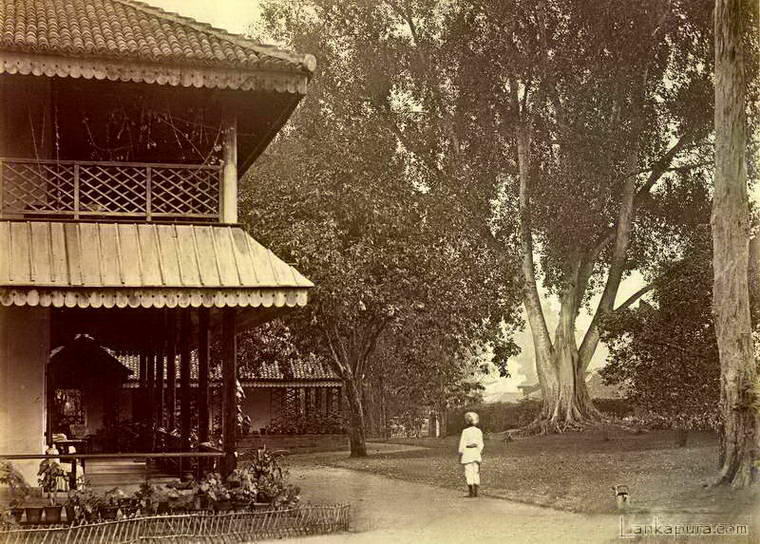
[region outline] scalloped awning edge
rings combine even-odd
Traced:
[[[241,308],[262,307],[266,308],[301,307],[307,304],[309,290],[296,288],[262,289],[227,289],[223,290],[170,288],[152,289],[72,289],[0,288],[0,306],[34,306],[64,308],[136,308],[237,307]]]
[[[248,91],[271,91],[303,95],[307,92],[309,75],[304,73],[270,70],[228,70],[210,67],[163,65],[114,60],[72,58],[60,56],[47,56],[18,53],[0,52],[0,73],[56,77],[67,77],[201,88],[230,89]]]

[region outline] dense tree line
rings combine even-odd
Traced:
[[[463,383],[472,366],[472,346],[489,341],[503,374],[514,348],[508,331],[520,326],[517,304],[522,304],[532,336],[535,362],[543,399],[541,412],[531,429],[541,432],[577,428],[600,419],[585,387],[585,374],[604,332],[603,324],[635,319],[631,310],[644,295],[663,301],[685,271],[684,262],[700,243],[711,198],[713,105],[713,3],[709,0],[639,0],[635,2],[566,0],[452,0],[300,0],[265,3],[261,33],[289,46],[318,55],[320,66],[309,94],[286,131],[257,166],[246,186],[245,219],[254,232],[318,283],[310,309],[302,315],[301,341],[330,359],[346,384],[352,411],[352,452],[362,455],[364,417],[360,384],[377,379],[391,387],[418,380],[421,386],[407,388],[431,406],[453,394],[446,387]],[[619,300],[620,283],[634,270],[643,274],[649,282],[627,300]],[[547,319],[540,294],[553,295],[559,301],[556,319]],[[589,327],[579,331],[576,318],[584,307],[593,317]],[[557,321],[553,332],[546,321]]]

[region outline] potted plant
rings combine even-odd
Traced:
[[[9,461],[0,461],[0,483],[9,487],[11,497],[10,505],[10,512],[13,519],[17,522],[21,521],[24,511],[22,506],[31,494],[31,488],[22,475]]]
[[[83,481],[77,485],[77,490],[70,490],[68,494],[68,500],[65,506],[68,520],[73,521],[80,522],[84,521],[91,522],[97,521],[99,514],[100,507],[103,502],[102,498],[95,493],[86,482]]]
[[[194,494],[193,497],[192,509],[196,511],[201,511],[209,509],[209,501],[210,501],[208,493],[210,486],[208,482],[209,473],[198,482],[194,481],[192,489]]]
[[[42,517],[44,508],[40,506],[25,506],[24,510],[27,522],[31,524],[40,524],[42,521]]]
[[[167,490],[166,495],[168,499],[170,512],[186,512],[193,508],[194,500],[197,487],[193,479],[188,481],[177,481],[166,484]]]
[[[119,487],[115,487],[110,489],[104,494],[103,501],[99,506],[99,513],[103,520],[116,520],[121,501],[126,498],[125,493]]]
[[[38,481],[42,489],[47,495],[49,505],[44,507],[45,519],[47,523],[61,523],[61,517],[62,505],[57,504],[57,498],[59,483],[59,479],[64,478],[66,474],[60,464],[55,459],[43,459],[40,463],[38,473]]]
[[[158,488],[148,481],[142,482],[134,495],[139,502],[141,512],[144,514],[154,514],[157,512],[159,500],[159,495]]]
[[[249,464],[247,467],[235,469],[227,478],[226,482],[230,492],[231,499],[233,506],[236,510],[246,509],[251,506],[255,499],[258,491],[258,487],[254,472]]]
[[[212,505],[215,511],[226,511],[231,509],[230,496],[228,489],[224,485],[221,475],[217,473],[208,473],[204,478],[200,485],[200,489],[205,493]]]

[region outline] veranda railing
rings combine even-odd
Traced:
[[[238,543],[261,539],[279,538],[330,533],[349,530],[349,505],[311,505],[291,509],[213,514],[209,513],[142,517],[93,524],[16,529],[0,531],[0,542],[11,544],[43,544],[64,542],[68,544],[121,544],[150,542],[175,544],[184,543]]]
[[[72,490],[77,488],[78,465],[84,466],[87,460],[96,459],[96,460],[145,459],[146,463],[145,479],[148,479],[148,468],[147,461],[151,459],[158,461],[164,461],[171,459],[178,461],[177,476],[181,475],[183,471],[182,461],[186,461],[184,467],[190,468],[194,466],[196,470],[202,468],[211,469],[216,467],[212,463],[221,463],[226,454],[213,448],[204,448],[203,451],[167,452],[104,453],[89,454],[69,453],[51,455],[47,454],[0,454],[0,460],[31,460],[54,459],[67,463],[71,463],[71,471],[69,475],[69,486]],[[192,460],[198,461],[193,465]]]
[[[105,216],[115,220],[173,220],[180,219],[210,221],[220,221],[221,165],[196,165],[124,162],[68,161],[9,158],[0,158],[0,215],[11,218],[25,217],[96,218]]]

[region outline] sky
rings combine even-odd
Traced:
[[[147,3],[172,12],[178,13],[229,31],[234,33],[241,34],[245,32],[250,24],[258,18],[260,12],[258,0],[142,0]]]
[[[260,15],[259,0],[144,0],[149,4],[184,15],[229,31],[240,34],[245,33],[248,28]],[[485,396],[486,400],[497,400],[503,393],[513,393],[518,391],[517,386],[524,383],[535,384],[535,370],[533,366],[532,343],[529,330],[525,329],[516,339],[522,350],[522,354],[510,363],[511,378],[500,378],[494,375],[483,380],[486,387]],[[642,279],[637,273],[622,283],[618,297],[618,302],[626,299],[643,285]],[[607,352],[604,346],[600,345],[590,366],[591,370],[598,368],[605,362]],[[556,310],[556,301],[544,300],[545,310],[548,310],[547,320],[550,324],[554,321],[552,317]],[[579,333],[585,332],[591,316],[583,312],[578,319]]]

